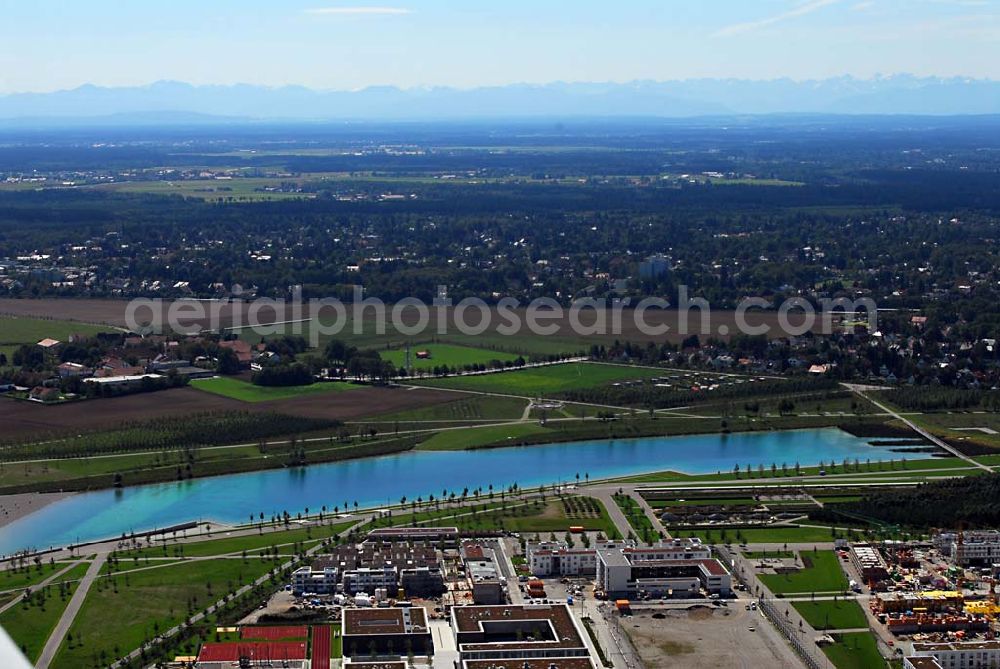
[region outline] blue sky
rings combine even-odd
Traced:
[[[197,83],[299,84],[322,89],[354,89],[373,85],[470,87],[518,82],[659,80],[710,77],[810,79],[848,74],[860,77],[898,73],[1000,79],[1000,0],[433,0],[85,0],[0,0],[0,92],[45,91],[92,83],[102,85],[135,85],[168,79]]]

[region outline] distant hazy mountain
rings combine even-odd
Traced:
[[[555,116],[644,116],[683,117],[707,115],[789,113],[924,114],[938,115],[1000,113],[1000,82],[959,78],[941,79],[898,75],[868,80],[846,77],[798,82],[787,79],[760,81],[728,79],[706,79],[662,82],[521,84],[463,90],[443,87],[404,89],[392,87],[372,87],[357,91],[319,91],[297,86],[274,88],[253,85],[201,86],[165,81],[139,87],[105,88],[91,85],[50,93],[24,93],[0,95],[0,119],[78,119],[118,115],[136,122],[161,122],[175,115],[188,121],[217,117],[290,120],[363,119],[381,120]]]

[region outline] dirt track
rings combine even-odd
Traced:
[[[0,424],[4,438],[32,437],[38,439],[53,436],[115,428],[124,423],[159,417],[183,417],[194,413],[210,411],[275,411],[297,416],[346,420],[376,413],[388,413],[462,399],[458,394],[427,389],[377,388],[372,387],[344,392],[319,393],[298,398],[258,403],[246,403],[191,388],[184,388],[113,398],[89,400],[60,405],[47,406],[31,402],[0,398]]]

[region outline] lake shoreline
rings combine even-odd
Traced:
[[[68,492],[28,492],[0,496],[0,529],[22,518],[32,514],[51,504],[71,496],[76,493]]]

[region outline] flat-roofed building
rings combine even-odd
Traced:
[[[941,669],[993,669],[1000,666],[1000,641],[994,640],[979,641],[972,640],[935,643],[921,642],[912,642],[912,654],[903,662],[909,662],[913,669],[926,669],[926,666],[913,665],[913,660],[920,658],[932,658],[937,662]]]
[[[493,605],[503,604],[507,600],[503,585],[505,579],[501,578],[495,552],[491,549],[476,542],[467,542],[463,544],[461,552],[465,568],[466,577],[469,582],[473,595],[473,600],[476,604]]]
[[[711,550],[696,538],[679,539],[680,538],[661,541],[647,546],[637,546],[632,543],[620,541],[605,541],[588,548],[580,547],[570,547],[564,542],[543,542],[529,543],[525,550],[526,561],[533,575],[542,577],[551,576],[594,576],[597,571],[597,550],[628,550],[639,559],[681,560],[702,559],[711,559]]]
[[[865,543],[859,543],[851,545],[850,554],[851,561],[866,582],[879,582],[889,578],[887,564],[875,546]]]
[[[415,528],[399,527],[390,527],[386,528],[379,528],[371,530],[367,536],[367,542],[409,542],[413,541],[428,542],[436,544],[441,543],[448,545],[457,545],[459,538],[459,532],[457,527],[419,527]]]
[[[631,598],[641,594],[653,596],[697,596],[702,588],[713,594],[728,595],[731,591],[731,575],[718,560],[705,557],[691,558],[680,558],[684,553],[663,550],[657,547],[639,548],[621,548],[597,549],[596,587],[610,598]],[[704,555],[700,550],[692,554]]]
[[[542,605],[458,606],[451,608],[451,620],[460,662],[467,663],[474,661],[508,661],[513,666],[523,666],[523,661],[540,660],[555,662],[557,658],[590,658],[589,652],[578,624],[565,604]]]
[[[362,662],[365,657],[394,656],[406,656],[410,654],[421,656],[432,654],[433,644],[424,609],[417,607],[405,607],[401,608],[345,608],[342,612],[343,655]]]
[[[292,573],[292,589],[295,594],[309,593],[320,594],[336,594],[340,580],[338,569],[331,565],[321,565],[303,566]]]
[[[577,657],[573,658],[519,659],[515,660],[471,660],[462,662],[461,669],[594,669],[594,664],[590,658]]]

